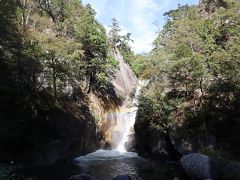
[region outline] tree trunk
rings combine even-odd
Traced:
[[[92,86],[94,82],[94,78],[92,74],[90,74],[90,77],[88,89],[87,93],[89,94],[91,92]]]
[[[54,96],[56,100],[57,98],[57,88],[56,81],[56,77],[55,73],[53,73],[53,82]],[[54,72],[54,70],[52,71]]]
[[[53,57],[52,60],[52,70],[53,82],[53,86],[54,96],[56,100],[57,98],[57,86],[56,82],[57,78],[55,66],[55,61]]]
[[[200,84],[201,95],[199,99],[200,103],[200,107],[202,107],[203,99],[204,94],[203,83],[203,79],[201,76],[200,82],[199,86]]]
[[[164,135],[164,139],[166,143],[166,149],[169,154],[173,160],[174,160],[178,161],[182,156],[182,154],[176,150],[171,140],[169,132],[169,130],[167,127],[166,132]]]
[[[90,76],[90,78],[88,88],[87,94],[89,94],[91,91],[91,85],[92,83],[91,80],[92,82],[91,78]]]

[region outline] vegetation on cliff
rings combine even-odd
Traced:
[[[29,148],[48,147],[56,139],[76,136],[80,133],[88,139],[88,134],[78,131],[85,131],[96,133],[96,127],[89,111],[87,95],[85,94],[92,92],[101,97],[112,92],[112,87],[109,82],[114,77],[114,73],[117,68],[118,64],[109,54],[110,45],[104,28],[95,18],[95,13],[90,5],[83,6],[80,0],[54,0],[50,1],[42,0],[1,0],[0,5],[0,99],[1,104],[0,117],[0,160],[19,160],[20,157],[27,153]],[[60,113],[69,123],[59,132],[58,127],[59,123],[55,121]],[[81,128],[73,130],[79,125],[72,123],[72,119],[85,122],[79,124]],[[72,124],[73,131],[66,130],[69,125]],[[89,124],[92,124],[93,131],[89,129]],[[62,133],[65,130],[70,134]]]
[[[123,34],[119,25],[119,23],[114,17],[112,20],[112,24],[109,26],[110,28],[108,35],[109,39],[110,45],[114,51],[115,50],[118,49],[123,57],[124,61],[128,64],[136,75],[137,76],[141,78],[144,78],[148,77],[148,73],[144,70],[148,68],[145,66],[148,66],[146,55],[142,54],[136,54],[132,51],[131,44],[131,43],[135,42],[131,39],[131,33]],[[141,73],[141,77],[140,76]]]
[[[168,131],[174,131],[175,136],[180,136],[182,147],[185,143],[189,145],[189,150],[212,153],[220,157],[239,159],[239,146],[238,140],[240,136],[240,96],[239,92],[240,88],[240,43],[240,2],[237,0],[216,0],[212,1],[202,0],[198,6],[179,6],[178,9],[169,11],[165,14],[167,21],[163,29],[159,32],[157,37],[154,42],[154,48],[148,56],[148,66],[146,66],[150,73],[150,83],[141,96],[139,102],[139,110],[137,120],[135,127],[138,139],[145,151],[153,149],[150,142],[153,142],[153,133],[157,132],[161,134],[169,134]],[[194,147],[197,143],[202,141],[201,136],[205,134],[207,135],[208,140],[211,139],[210,134],[216,138],[216,144],[208,145],[203,144],[195,150]],[[199,139],[192,143],[186,140],[199,136]]]

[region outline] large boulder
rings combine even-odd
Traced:
[[[117,176],[114,178],[112,179],[115,180],[131,180],[130,176],[126,175],[121,175]]]
[[[83,175],[75,175],[71,176],[68,180],[97,180],[91,176],[86,174],[81,174]]]
[[[197,153],[193,153],[193,154],[186,155],[182,157],[180,161],[183,168],[186,173],[190,176],[194,178],[201,179],[212,179],[211,166],[211,161],[209,157],[205,155]]]

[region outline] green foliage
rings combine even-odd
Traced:
[[[94,18],[95,12],[89,5],[83,6],[81,1],[75,0],[11,0],[5,1],[0,1],[0,100],[1,104],[0,117],[0,154],[4,151],[9,157],[18,159],[31,148],[45,147],[49,147],[56,137],[55,126],[50,117],[51,112],[62,111],[67,112],[66,104],[77,99],[77,101],[83,103],[85,94],[81,93],[87,88],[97,94],[101,93],[105,95],[109,93],[110,81],[114,76],[115,69],[117,69],[117,62],[110,56],[108,40],[104,27]],[[5,158],[0,156],[0,159]]]
[[[131,38],[131,33],[127,33],[126,35],[121,35],[121,30],[119,26],[118,22],[114,17],[112,20],[112,25],[109,27],[111,28],[108,34],[109,39],[111,48],[114,50],[118,49],[123,57],[124,61],[129,64],[134,71],[133,61],[137,58],[136,57],[133,51],[132,51],[129,43],[134,41]]]
[[[138,117],[149,122],[149,124],[163,132],[165,127],[182,127],[198,132],[206,131],[213,132],[216,137],[222,136],[217,140],[221,142],[218,148],[232,153],[237,157],[237,152],[233,152],[234,146],[234,141],[240,136],[236,129],[240,127],[239,122],[235,122],[235,130],[232,126],[233,121],[239,116],[239,104],[238,100],[240,97],[238,92],[240,84],[239,57],[239,41],[240,5],[239,1],[202,1],[200,6],[179,6],[178,9],[164,13],[167,17],[167,21],[163,29],[159,32],[157,37],[154,42],[154,49],[147,57],[148,61],[147,68],[149,70],[151,79],[149,87],[145,91],[140,99],[139,113],[143,113]],[[229,134],[233,135],[230,142],[226,142],[224,138]],[[221,132],[224,126],[227,132]],[[144,103],[148,104],[145,107]]]
[[[109,37],[110,43],[112,48],[114,49],[118,47],[121,41],[121,37],[119,33],[121,32],[121,30],[119,26],[118,22],[114,17],[112,20],[112,25],[109,27],[111,28],[109,32]]]

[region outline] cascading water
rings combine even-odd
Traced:
[[[116,148],[118,151],[123,153],[126,152],[125,144],[129,141],[129,136],[133,130],[133,125],[134,127],[137,112],[138,108],[137,109],[138,97],[140,93],[141,88],[144,84],[144,81],[139,81],[139,82],[136,89],[135,96],[132,103],[131,104],[132,107],[127,107],[123,109],[126,109],[124,113],[120,116],[122,118],[119,120],[124,122],[122,123],[124,126],[122,129],[122,138],[118,144],[117,142],[117,148]]]
[[[123,101],[121,106],[117,106],[109,109],[108,110],[101,119],[100,124],[100,128],[104,138],[105,145],[109,147],[109,144],[114,149],[118,148],[121,152],[124,152],[124,144],[127,140],[128,134],[135,121],[134,111],[138,109],[132,105],[132,99],[128,97],[134,90],[137,86],[138,80],[136,76],[133,72],[128,64],[124,62],[123,58],[120,53],[116,49],[116,52],[112,52],[112,56],[119,62],[119,68],[115,75],[116,77],[112,81],[113,86],[116,93],[119,97],[124,97],[125,100]]]

